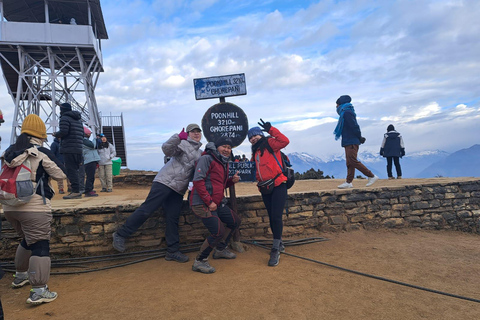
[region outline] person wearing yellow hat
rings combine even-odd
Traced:
[[[54,195],[54,191],[50,183],[50,179],[61,180],[66,178],[64,167],[51,151],[43,146],[43,142],[47,138],[46,127],[41,118],[34,114],[30,114],[23,121],[20,134],[15,143],[8,148],[2,156],[6,165],[10,167],[17,167],[22,164],[28,159],[32,170],[31,179],[37,186],[36,191],[29,202],[18,206],[3,205],[5,217],[22,239],[16,251],[15,264],[16,272],[12,284],[12,288],[20,288],[30,283],[32,287],[27,303],[37,305],[55,300],[57,296],[57,292],[51,292],[47,285],[49,278],[51,264],[49,250],[49,244],[51,233],[51,225],[52,217],[50,200]]]

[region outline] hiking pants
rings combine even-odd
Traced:
[[[349,145],[344,147],[345,151],[347,171],[347,175],[346,182],[352,183],[355,173],[355,169],[359,170],[363,174],[368,177],[374,177],[374,174],[357,159],[358,149],[359,151],[359,145]]]
[[[393,177],[392,172],[392,159],[395,166],[397,177],[402,176],[402,171],[401,169],[399,157],[386,157],[387,159],[387,171],[388,177]]]
[[[281,239],[283,231],[283,222],[282,218],[285,205],[287,197],[287,188],[286,183],[283,183],[278,186],[274,188],[272,194],[262,194],[262,198],[268,213],[271,231],[272,231],[274,239]]]
[[[113,182],[112,168],[112,164],[107,164],[109,165],[100,165],[99,168],[99,176],[101,183],[102,189],[113,189],[113,185],[112,180]]]
[[[180,214],[183,202],[183,196],[165,185],[158,182],[153,182],[151,189],[144,203],[131,214],[123,225],[117,230],[117,234],[122,237],[127,238],[131,236],[139,227],[162,206],[166,222],[166,228],[165,235],[167,246],[167,251],[171,253],[178,251],[180,247],[179,242],[179,235],[178,226]]]

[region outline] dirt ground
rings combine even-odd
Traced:
[[[480,303],[473,302],[419,290],[350,273],[290,256],[294,254],[338,266],[415,285],[480,300],[480,236],[458,232],[403,229],[316,234],[331,240],[305,245],[287,247],[277,267],[267,267],[268,251],[252,245],[234,260],[209,260],[218,272],[207,276],[190,270],[196,253],[187,253],[191,261],[184,264],[158,259],[115,269],[84,274],[51,276],[49,287],[60,294],[58,299],[51,303],[35,307],[24,304],[30,288],[10,289],[11,273],[0,281],[0,291],[6,319],[227,319],[467,319],[480,319]],[[105,198],[142,201],[147,194],[149,187],[117,187],[112,194],[100,194]],[[298,181],[292,191],[333,190],[340,180]],[[427,183],[427,179],[381,180],[374,187],[380,187],[385,185]],[[246,183],[236,186],[237,195],[256,194],[254,184]],[[66,205],[62,200],[55,200],[54,206]],[[353,182],[358,187],[365,184],[365,180]],[[440,179],[429,179],[439,183]]]

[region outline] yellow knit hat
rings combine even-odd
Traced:
[[[31,136],[38,137],[36,138],[46,139],[47,137],[45,124],[39,116],[35,114],[29,114],[24,120],[21,129],[21,133],[25,133]]]

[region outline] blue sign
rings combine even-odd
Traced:
[[[232,96],[245,95],[247,94],[246,89],[245,74],[238,74],[196,79],[192,80],[194,81],[195,96],[196,100],[208,99]]]

